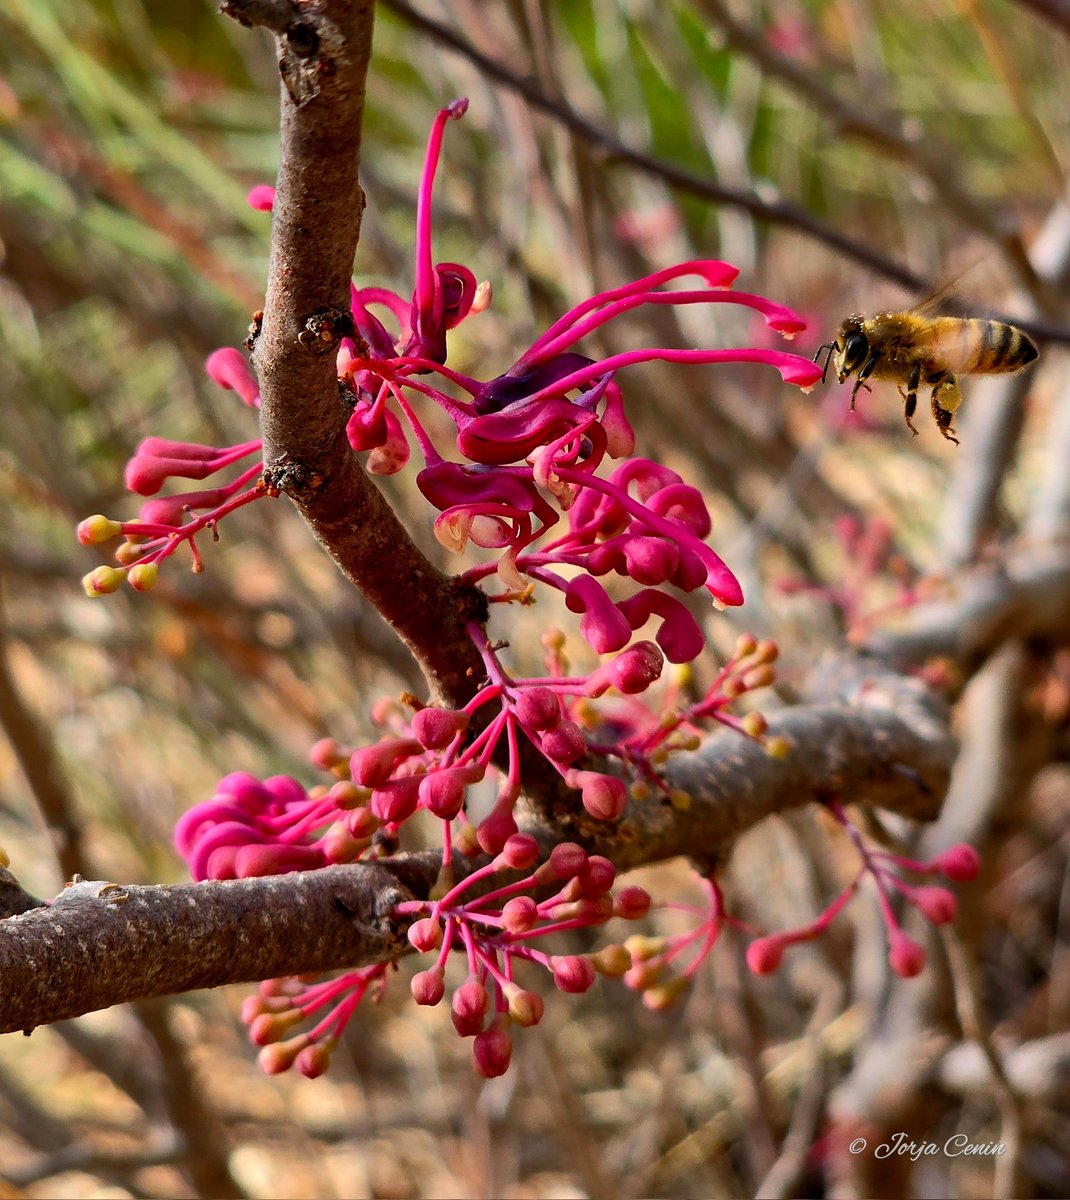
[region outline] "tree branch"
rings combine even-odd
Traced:
[[[406,951],[405,923],[390,917],[393,906],[406,899],[427,897],[439,871],[440,852],[429,852],[281,876],[159,887],[82,882],[66,889],[52,905],[0,922],[0,1032],[24,1029],[133,999],[301,973],[353,967],[396,958]],[[521,826],[553,843],[573,837],[612,859],[621,871],[684,854],[707,861],[726,856],[734,839],[767,817],[842,793],[916,819],[933,818],[946,788],[955,749],[944,703],[922,684],[885,671],[877,661],[850,654],[826,663],[813,676],[810,689],[823,700],[772,715],[770,733],[788,738],[793,747],[787,759],[775,759],[756,743],[731,733],[711,739],[700,751],[669,760],[668,783],[689,793],[690,805],[683,810],[654,799],[632,802],[624,818],[611,827],[587,817],[575,796],[546,812],[529,810]]]
[[[266,483],[291,497],[325,551],[394,629],[421,664],[432,692],[441,697],[468,698],[472,684],[468,668],[479,669],[479,660],[463,628],[477,600],[439,572],[415,547],[403,525],[358,463],[345,436],[346,411],[337,381],[336,352],[340,338],[354,333],[349,306],[353,262],[364,200],[358,179],[365,83],[373,24],[374,0],[315,0],[291,7],[293,20],[282,19],[279,6],[232,1],[225,11],[241,20],[266,23],[275,30],[281,82],[281,159],[273,217],[271,258],[262,327],[255,339],[253,359],[259,379]]]
[[[415,898],[426,898],[438,874],[441,855],[430,853],[281,876],[169,886],[125,886],[99,881],[80,881],[67,887],[52,904],[0,921],[0,1033],[25,1030],[123,1002],[219,985],[387,961],[405,951],[404,924],[390,916],[396,904]]]

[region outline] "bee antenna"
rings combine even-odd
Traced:
[[[827,351],[825,359],[821,379],[823,385],[826,381],[832,355],[836,348],[836,342],[832,343],[825,343],[819,346],[814,356],[812,361],[817,363],[822,353]]]

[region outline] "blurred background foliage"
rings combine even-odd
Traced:
[[[147,883],[184,878],[169,841],[174,819],[231,769],[312,777],[305,750],[316,737],[363,738],[375,698],[420,685],[401,648],[328,564],[282,501],[231,517],[199,576],[172,565],[154,594],[86,602],[77,581],[101,556],[73,541],[73,525],[86,514],[133,515],[121,468],[147,434],[219,444],[253,437],[251,413],[203,378],[204,356],[243,339],[265,277],[270,219],[245,205],[246,188],[275,177],[277,77],[270,37],[240,28],[200,0],[7,0],[0,15],[0,556],[3,651],[0,657],[0,841],[25,886],[49,896],[73,873]],[[811,354],[848,312],[910,306],[949,282],[966,308],[1061,324],[1066,317],[1055,222],[1066,191],[1068,28],[1004,0],[424,0],[381,0],[368,96],[362,172],[369,202],[355,270],[362,281],[410,290],[416,181],[433,112],[457,94],[471,97],[469,116],[448,131],[436,192],[436,258],[463,262],[494,284],[494,308],[458,331],[453,365],[484,377],[502,370],[549,320],[593,291],[686,258],[722,256],[742,268],[739,286],[796,306],[811,323],[798,348]],[[871,914],[862,900],[837,933],[769,982],[748,979],[730,937],[684,1007],[653,1015],[621,987],[550,1006],[544,1025],[518,1039],[513,1073],[481,1088],[441,1011],[413,1013],[404,984],[358,1021],[328,1080],[263,1079],[236,1017],[242,989],[117,1010],[0,1043],[0,1196],[732,1196],[819,1193],[831,1184],[820,1140],[827,1093],[859,1067],[883,979]],[[979,450],[943,443],[927,420],[914,441],[888,384],[847,413],[846,388],[799,395],[764,368],[651,368],[622,379],[642,449],[686,473],[712,500],[716,548],[743,577],[749,598],[736,626],[779,636],[787,659],[783,696],[821,646],[836,644],[896,594],[912,563],[926,577],[956,565],[954,478]],[[1070,671],[1064,650],[1032,646],[1021,668],[1017,727],[1064,748],[1017,765],[1015,802],[989,829],[989,876],[964,915],[965,938],[983,954],[989,1018],[1020,1038],[1066,1037],[1065,729]],[[730,884],[737,912],[772,928],[818,908],[850,867],[818,816],[771,821],[739,847]],[[1058,338],[1016,403],[1005,477],[984,547],[1019,533],[1060,462],[1045,457],[1067,389]],[[975,1090],[917,1075],[899,1121],[917,1138],[995,1141],[1009,1126],[983,1075]],[[656,309],[617,323],[594,346],[607,353],[633,345],[756,344],[767,332],[726,309]],[[1020,1167],[1029,1195],[1067,1195],[1067,1116],[1052,1099],[1029,1106]],[[991,1195],[991,1161],[891,1162],[870,1182],[880,1195]],[[886,542],[888,573],[863,580],[848,612],[797,581],[837,587],[855,571],[833,533],[847,516]],[[944,998],[894,1053],[936,1060],[960,1038]],[[387,481],[429,553],[439,555],[404,479]],[[689,898],[687,870],[673,864],[649,875],[659,895]],[[943,976],[900,985],[930,998]],[[787,1159],[795,1171],[786,1184],[769,1173]]]

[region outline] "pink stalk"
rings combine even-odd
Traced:
[[[566,312],[541,335],[515,365],[513,371],[519,374],[547,358],[546,346],[585,315],[602,306],[641,292],[649,291],[662,283],[687,275],[694,274],[706,279],[711,286],[729,287],[738,274],[738,269],[726,263],[714,260],[694,260],[666,268],[614,289],[592,296]]]

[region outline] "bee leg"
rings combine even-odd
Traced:
[[[955,431],[952,424],[954,413],[961,403],[962,395],[956,377],[950,372],[945,372],[934,379],[931,375],[928,381],[934,384],[931,397],[932,412],[938,428],[944,438],[958,444],[958,440],[954,435]]]
[[[879,356],[873,354],[860,369],[852,391],[850,406],[851,411],[855,411],[855,403],[857,394],[859,390],[871,390],[865,381],[872,373],[879,361]]]
[[[919,362],[912,369],[905,389],[901,387],[898,389],[900,394],[905,400],[904,417],[907,426],[915,437],[919,436],[918,431],[911,419],[916,411],[917,395],[921,377],[921,366]]]

